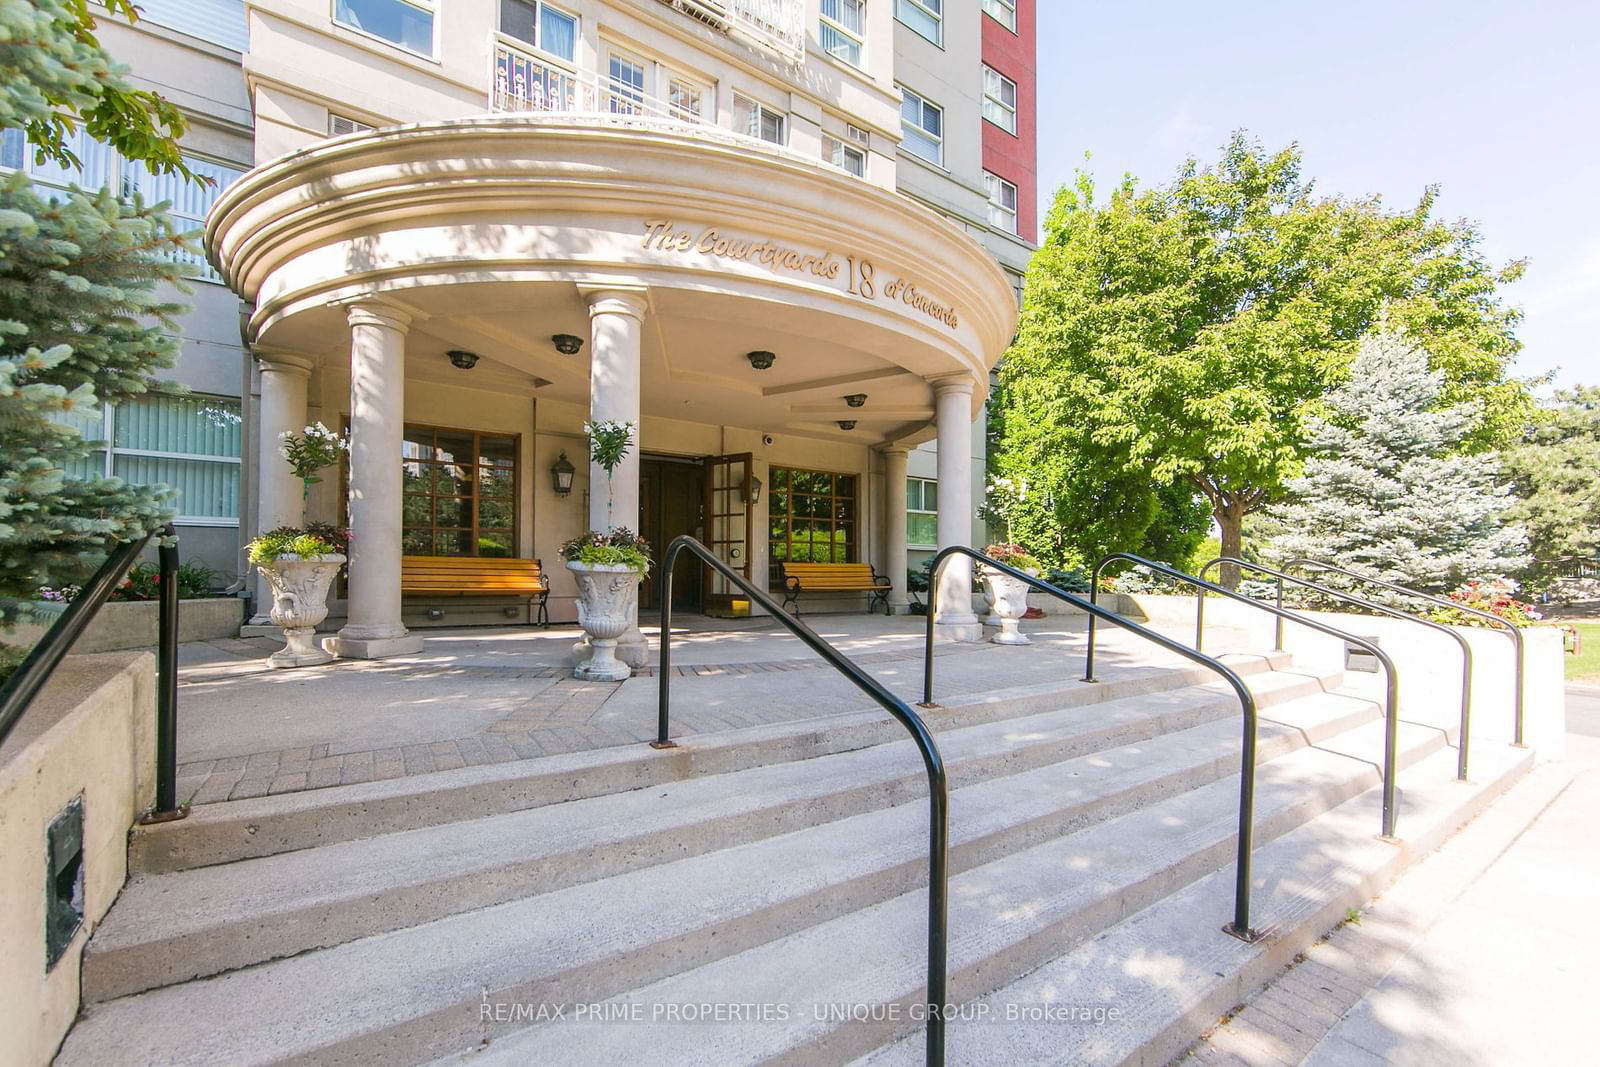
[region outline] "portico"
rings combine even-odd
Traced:
[[[893,605],[906,605],[906,449],[938,436],[939,544],[972,543],[974,502],[970,433],[987,391],[988,372],[1013,334],[1016,312],[1012,287],[980,245],[935,214],[902,197],[761,141],[672,121],[543,115],[477,118],[364,133],[321,144],[260,167],[227,191],[210,218],[206,247],[226,278],[255,308],[250,324],[260,376],[258,526],[294,521],[300,487],[277,458],[278,435],[315,419],[350,429],[349,471],[314,488],[307,518],[350,524],[352,539],[345,624],[332,644],[341,655],[366,659],[416,651],[418,615],[398,592],[404,554],[486,554],[542,558],[552,578],[552,615],[570,619],[572,588],[556,549],[585,528],[639,525],[641,466],[646,457],[701,464],[705,498],[684,523],[756,583],[772,583],[785,559],[869,562],[894,582]],[[584,463],[586,420],[632,422],[637,440],[606,490],[604,471]],[[939,633],[963,641],[979,635],[968,569],[951,566],[940,589]],[[569,496],[558,491],[548,473],[563,452],[579,467]],[[583,340],[576,354],[551,342],[559,335]]]

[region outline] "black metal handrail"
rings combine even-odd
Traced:
[[[969,547],[958,545],[945,548],[935,556],[930,574],[925,644],[923,707],[934,707],[934,626],[937,610],[938,578],[949,556],[966,555],[988,567],[1023,581],[1035,589],[1072,604],[1088,614],[1092,624],[1097,617],[1121,627],[1169,651],[1215,671],[1231,686],[1240,701],[1243,721],[1239,823],[1237,837],[1235,903],[1233,922],[1223,929],[1244,941],[1255,941],[1258,935],[1250,928],[1251,859],[1253,848],[1253,805],[1257,736],[1257,709],[1254,696],[1237,673],[1219,661],[1149,629],[1009,565],[997,561]],[[1092,648],[1084,681],[1092,681]]]
[[[1387,838],[1394,838],[1397,823],[1396,762],[1397,764],[1399,695],[1397,670],[1391,658],[1375,643],[1296,613],[1267,604],[1171,567],[1130,553],[1113,553],[1097,561],[1091,573],[1091,598],[1097,600],[1101,571],[1109,563],[1116,561],[1132,562],[1196,587],[1203,592],[1211,592],[1346,641],[1368,651],[1384,666],[1386,678],[1386,721],[1383,775],[1382,835]],[[1091,675],[1095,640],[1095,618],[1090,616],[1088,637],[1088,668],[1086,678]]]
[[[1300,567],[1314,567],[1365,582],[1371,585],[1484,620],[1493,626],[1504,629],[1511,639],[1514,653],[1514,744],[1523,746],[1524,728],[1524,655],[1522,630],[1514,624],[1493,614],[1391,582],[1338,565],[1310,558],[1295,558],[1282,564],[1287,571]]]
[[[188,810],[176,804],[176,682],[178,606],[177,589],[178,555],[175,530],[169,523],[160,532],[118,545],[0,689],[0,744],[4,741],[136,561],[153,535],[162,537],[158,550],[160,574],[157,666],[156,807],[145,819],[163,821],[182,817]]]
[[[1258,563],[1252,563],[1237,557],[1220,556],[1201,567],[1198,576],[1204,579],[1210,568],[1223,564],[1232,564],[1243,569],[1277,578],[1279,608],[1283,603],[1283,583],[1287,581],[1306,589],[1391,617],[1417,623],[1451,637],[1458,645],[1462,654],[1462,669],[1457,779],[1466,782],[1468,775],[1468,756],[1473,664],[1470,644],[1459,631],[1417,614],[1385,605],[1313,582]],[[1197,645],[1203,626],[1204,604],[1205,597],[1202,589],[1197,594]],[[1278,618],[1279,648],[1282,651],[1282,633],[1283,618]]]
[[[678,555],[686,550],[727,579],[905,727],[918,747],[927,775],[929,787],[929,863],[926,1063],[931,1067],[942,1067],[945,1056],[945,1006],[948,1001],[947,958],[948,930],[948,778],[943,761],[930,730],[913,709],[799,619],[788,615],[776,601],[718,559],[705,545],[686,534],[670,542],[661,565],[660,589],[661,619],[659,667],[658,737],[651,747],[666,748],[676,747],[669,737],[670,686],[672,675],[670,661],[673,569]]]

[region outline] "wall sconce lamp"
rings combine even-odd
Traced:
[[[856,420],[840,420],[837,424],[841,430],[849,431],[854,429],[857,424]]]
[[[560,355],[575,355],[580,351],[584,341],[580,336],[566,334],[553,335],[551,339]]]
[[[567,496],[572,492],[575,472],[575,466],[568,460],[563,450],[551,469],[555,493],[559,496]]]
[[[753,505],[759,502],[762,489],[762,480],[756,477],[752,477],[750,483],[750,488],[749,497],[742,502]],[[741,485],[741,495],[743,498],[743,488]]]
[[[848,406],[852,408],[858,408],[863,407],[867,399],[867,394],[861,393],[844,396],[844,398]]]
[[[446,353],[452,365],[463,370],[471,370],[479,360],[479,356],[475,353],[463,350],[450,350]]]
[[[754,369],[759,370],[770,369],[775,361],[775,354],[769,351],[752,351],[747,354],[747,358]]]

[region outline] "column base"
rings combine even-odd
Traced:
[[[634,669],[645,667],[649,662],[649,648],[648,641],[637,626],[633,626],[618,639],[615,654],[616,659]],[[592,655],[591,638],[585,633],[572,647],[569,653],[569,662],[575,666],[589,660]]]
[[[948,641],[972,643],[982,641],[984,633],[983,626],[975,614],[959,615],[940,615],[935,617],[934,634],[936,641]]]
[[[359,631],[353,635],[348,634],[350,627],[336,635],[323,640],[323,648],[333,655],[343,658],[378,659],[420,653],[424,647],[424,639],[407,631],[401,626],[398,634],[389,636],[362,636]]]

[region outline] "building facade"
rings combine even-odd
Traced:
[[[415,628],[499,620],[505,606],[485,598],[432,602],[400,596],[402,558],[418,554],[540,557],[552,577],[551,617],[573,620],[575,588],[556,558],[560,543],[590,527],[636,526],[656,545],[694,533],[757,584],[776,585],[783,561],[867,561],[894,580],[896,605],[906,603],[906,564],[939,544],[973,541],[983,478],[983,406],[991,370],[1010,341],[1032,236],[1032,1],[989,0],[326,0],[164,0],[146,5],[148,25],[106,39],[120,59],[196,116],[226,113],[227,140],[195,123],[196,152],[230,169],[207,196],[204,326],[189,343],[218,335],[216,351],[182,367],[180,381],[238,385],[209,395],[235,401],[239,415],[233,540],[305,517],[351,525],[350,577],[333,604],[344,654],[371,657],[416,648]],[[280,434],[318,420],[351,432],[350,465],[303,494],[276,452]],[[585,462],[589,419],[633,422],[638,446],[610,479]],[[725,582],[685,562],[673,581],[680,608],[716,611],[732,598]],[[971,637],[970,576],[952,567],[943,633]],[[130,43],[139,34],[216,59],[219,69],[191,73]],[[578,468],[566,493],[553,475],[566,461]]]

